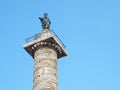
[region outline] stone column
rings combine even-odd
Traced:
[[[51,48],[47,47],[42,47],[37,50],[36,51],[34,55],[34,77],[33,84],[34,82],[33,89],[34,90],[57,90],[57,84],[58,86],[57,81],[57,54],[55,50]]]
[[[41,33],[37,34],[39,35],[34,37],[35,38],[29,38],[30,40],[26,42],[23,47],[24,47],[24,48],[34,59],[34,71],[33,86],[33,90],[58,90],[57,71],[57,59],[61,58],[65,56],[67,56],[67,51],[66,53],[65,47],[64,45],[54,32],[50,31],[52,30],[44,29],[46,30],[42,30]],[[32,39],[32,42],[31,40]]]

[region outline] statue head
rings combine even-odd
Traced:
[[[47,17],[49,15],[46,13],[44,13],[44,17]]]

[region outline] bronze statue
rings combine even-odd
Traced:
[[[44,17],[41,18],[40,16],[39,18],[41,22],[43,30],[44,29],[50,29],[50,25],[51,23],[48,17],[47,18],[48,14],[46,13],[44,13]]]

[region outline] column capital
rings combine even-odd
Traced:
[[[61,58],[62,57],[67,56],[67,52],[65,50],[65,46],[64,45],[54,32],[48,29],[44,29],[40,32],[42,33],[40,33],[34,37],[34,39],[25,43],[23,46],[26,51],[34,58],[34,54],[36,51],[37,50],[40,48],[46,47],[47,48],[51,48],[55,50],[57,54],[57,58]],[[30,37],[29,39],[31,39]]]

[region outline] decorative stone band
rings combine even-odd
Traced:
[[[43,41],[36,43],[30,47],[28,48],[29,52],[33,57],[34,59],[34,56],[35,58],[34,53],[40,48],[46,47],[51,48],[55,50],[57,54],[57,57],[61,56],[62,52],[62,50],[59,45],[56,44],[51,42],[50,42]]]

